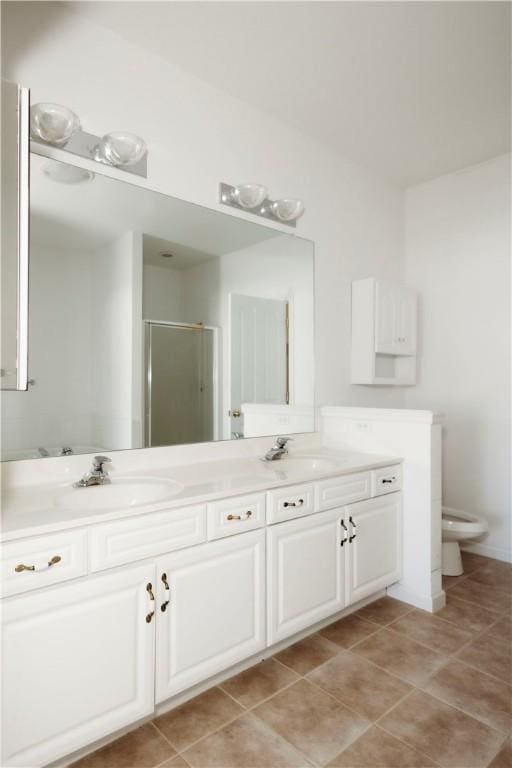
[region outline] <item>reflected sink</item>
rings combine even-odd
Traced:
[[[92,486],[81,488],[70,488],[56,498],[55,502],[57,507],[74,512],[90,512],[131,508],[161,502],[178,494],[184,488],[181,484],[171,480],[159,478],[143,477],[145,478],[117,478],[112,480],[110,484]]]
[[[320,473],[327,472],[340,468],[340,461],[320,456],[296,456],[290,455],[274,461],[266,462],[269,468],[278,471],[302,472],[311,473],[319,472]]]

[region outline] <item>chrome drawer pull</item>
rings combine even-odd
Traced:
[[[352,516],[349,517],[349,522],[351,525],[353,530],[357,528],[357,527],[353,520]],[[356,537],[356,533],[353,533],[349,538],[349,543],[353,543],[352,542]]]
[[[163,573],[161,577],[161,581],[163,582],[165,590],[170,591],[170,587],[167,578],[167,574]],[[161,608],[161,612],[165,612],[168,605],[170,601],[169,598],[162,603]]]
[[[348,535],[348,530],[343,519],[340,521],[341,527],[342,527],[344,532],[344,536],[340,543],[340,546],[343,547],[345,542],[347,541]]]
[[[384,478],[380,481],[383,483],[392,483],[396,481],[396,476],[394,476],[388,479],[386,478]]]
[[[304,499],[299,499],[298,501],[286,502],[282,503],[285,508],[290,507],[299,507],[303,505],[304,503]]]
[[[151,582],[149,582],[146,587],[146,590],[148,594],[151,601],[154,601],[155,599],[153,591],[153,587]],[[154,610],[152,610],[145,616],[146,623],[150,623],[151,622],[154,615]]]
[[[246,511],[245,515],[242,519],[242,516],[238,515],[229,514],[227,517],[228,522],[229,521],[238,521],[243,520],[241,519],[247,520],[252,517],[253,512],[249,510],[247,511]]]
[[[25,571],[36,571],[36,565],[31,565],[19,564],[14,567],[15,572],[19,573]],[[54,565],[59,563],[63,559],[58,555],[51,557],[47,565],[47,569]],[[38,570],[46,570],[45,568]]]

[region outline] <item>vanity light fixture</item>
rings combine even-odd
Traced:
[[[108,165],[142,177],[147,178],[147,147],[143,139],[135,134],[124,131],[109,132],[102,137],[82,131],[79,117],[65,106],[49,103],[37,103],[30,110],[30,133],[33,141],[56,147],[81,157]]]
[[[45,176],[55,182],[64,184],[73,185],[93,180],[95,175],[91,171],[71,165],[51,160],[42,167],[42,171]]]
[[[31,108],[30,115],[30,130],[32,138],[54,146],[61,147],[65,146],[74,134],[81,130],[81,125],[78,116],[68,108],[59,104],[49,103],[38,103]]]
[[[268,219],[296,227],[296,222],[303,214],[305,209],[304,204],[301,200],[290,198],[283,198],[275,201],[267,198],[268,190],[261,184],[246,184],[234,186],[221,182],[219,190],[219,203]]]

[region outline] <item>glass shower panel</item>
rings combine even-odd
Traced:
[[[194,327],[150,323],[149,327],[147,357],[148,372],[146,445],[151,446],[173,445],[214,440],[214,337],[212,329],[198,329]]]

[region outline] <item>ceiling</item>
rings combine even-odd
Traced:
[[[66,4],[73,10],[236,97],[292,125],[340,153],[405,187],[485,160],[510,150],[510,2],[207,2],[74,2]]]

